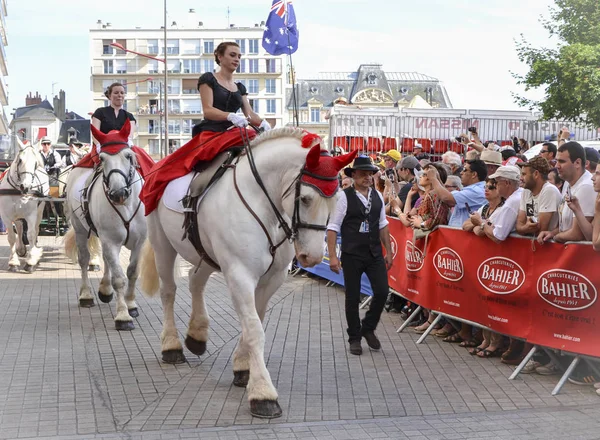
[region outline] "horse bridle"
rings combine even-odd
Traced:
[[[129,161],[130,163],[128,174],[126,174],[120,169],[116,168],[109,171],[106,176],[103,171],[103,176],[104,190],[107,196],[110,193],[109,188],[110,178],[113,173],[119,174],[123,177],[125,181],[125,188],[130,195],[131,193],[131,188],[135,174],[135,168],[130,157]],[[102,147],[110,145],[126,145],[129,149],[129,144],[125,142],[108,142],[102,145]],[[103,152],[106,154],[111,154],[109,153]]]
[[[7,174],[7,181],[10,185],[12,187],[22,195],[28,194],[27,192],[23,191],[22,186],[23,180],[22,176],[31,175],[32,179],[32,189],[41,186],[41,184],[37,185],[33,185],[36,179],[36,172],[39,166],[38,162],[36,159],[34,170],[33,172],[26,171],[22,172],[19,171],[19,163],[22,161],[19,156],[24,151],[29,148],[34,149],[33,145],[27,145],[21,151],[15,160],[15,169],[17,176],[17,180],[15,183],[10,176],[11,172]]]
[[[295,200],[291,227],[287,222],[271,198],[258,172],[250,144],[250,140],[247,133],[244,129],[240,129],[248,162],[252,173],[258,185],[267,199],[276,217],[280,227],[284,231],[285,236],[279,243],[275,244],[272,239],[266,227],[260,218],[252,209],[246,201],[241,192],[237,183],[236,172],[237,166],[233,165],[234,172],[233,176],[234,184],[237,193],[244,205],[262,228],[269,242],[269,251],[272,257],[272,261],[267,272],[273,264],[276,251],[281,245],[287,241],[291,243],[295,241],[298,235],[300,229],[305,229],[322,231],[326,231],[326,225],[317,225],[303,222],[300,218],[300,193],[302,185],[307,185],[302,182],[302,177],[306,175],[323,180],[336,180],[338,177],[329,177],[316,175],[306,170],[306,163],[303,167],[300,172],[283,194],[283,200],[291,193],[291,189],[295,186]]]

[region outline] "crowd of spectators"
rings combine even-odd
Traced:
[[[511,233],[530,237],[542,245],[550,240],[558,242],[591,241],[595,250],[600,252],[600,155],[595,148],[584,148],[577,142],[569,140],[568,130],[560,130],[557,143],[549,142],[543,143],[540,154],[528,160],[522,153],[530,149],[527,140],[514,138],[513,146],[500,147],[493,142],[482,143],[476,131],[458,136],[465,147],[464,157],[454,152],[446,152],[440,157],[423,157],[420,148],[403,156],[400,151],[391,150],[379,157],[380,172],[375,175],[375,185],[382,193],[388,215],[397,217],[406,226],[418,231],[428,231],[438,225],[456,227],[501,244]],[[504,364],[519,365],[532,346],[487,330],[483,331],[461,323],[442,320],[431,333],[450,343],[457,343],[468,349],[470,354],[484,358],[499,356]],[[557,374],[565,369],[570,359],[566,357],[552,357],[563,361],[553,363],[542,349],[523,369],[524,373]],[[600,380],[584,367],[578,367],[571,376],[571,381],[580,384],[597,384]],[[391,294],[387,308],[405,315],[415,307]],[[417,333],[422,333],[433,323],[434,313],[425,312],[411,325]]]

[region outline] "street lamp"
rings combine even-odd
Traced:
[[[127,53],[131,53],[142,57],[158,61],[164,64],[164,93],[163,108],[165,128],[164,138],[165,142],[164,152],[164,156],[168,155],[169,147],[168,118],[168,79],[167,56],[167,51],[166,8],[166,0],[165,1],[165,16],[164,39],[164,58],[155,57],[128,49],[119,43],[112,43],[109,45]],[[163,157],[163,149],[161,145],[161,157]]]

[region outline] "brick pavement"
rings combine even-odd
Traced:
[[[495,359],[482,360],[468,355],[465,350],[434,338],[417,347],[414,333],[395,334],[399,316],[385,313],[378,333],[384,347],[380,353],[367,351],[360,357],[348,355],[345,344],[342,291],[310,278],[299,277],[288,280],[272,300],[265,320],[267,365],[280,395],[283,418],[268,421],[251,418],[244,390],[232,386],[231,355],[240,332],[221,274],[214,275],[208,285],[206,295],[211,324],[208,353],[199,358],[186,351],[188,362],[177,367],[160,363],[161,300],[138,297],[140,313],[134,332],[116,332],[113,321],[114,305],[98,304],[92,309],[80,309],[77,304],[79,270],[65,258],[59,240],[43,236],[46,253],[35,275],[6,273],[8,250],[5,236],[0,240],[0,438],[94,438],[103,439],[212,438],[216,439],[285,438],[428,438],[556,438],[568,435],[572,438],[600,438],[598,396],[589,388],[567,384],[559,396],[549,396],[557,378],[530,375],[514,381],[506,380],[512,370]],[[181,278],[175,310],[178,329],[185,334],[191,301],[186,278]],[[100,273],[92,274],[93,287],[99,286]],[[180,274],[185,274],[185,264],[180,265]]]

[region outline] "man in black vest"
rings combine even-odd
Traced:
[[[327,227],[327,241],[331,270],[338,274],[342,266],[346,291],[345,308],[348,329],[350,352],[356,355],[362,354],[361,340],[363,336],[372,350],[379,350],[382,346],[374,332],[385,304],[389,290],[387,272],[392,267],[392,256],[388,226],[382,195],[373,188],[373,176],[378,170],[368,156],[360,156],[355,159],[353,166],[345,169],[345,174],[353,179],[354,184],[340,193],[335,210]],[[363,272],[368,276],[373,292],[373,298],[369,309],[361,323],[359,311],[361,279]],[[341,234],[341,265],[336,253],[337,233]],[[383,258],[382,243],[387,255]]]
[[[40,151],[44,162],[45,169],[49,176],[52,184],[54,184],[57,180],[62,160],[60,154],[51,148],[51,140],[47,137],[44,136],[40,142],[42,147]]]

